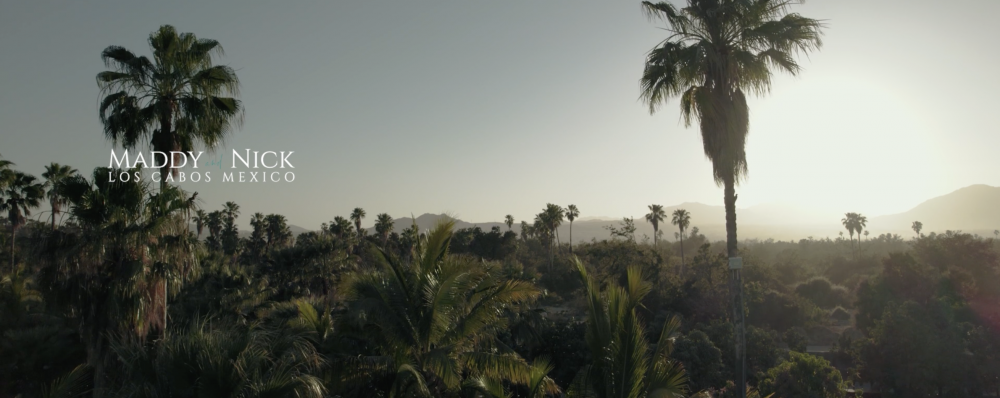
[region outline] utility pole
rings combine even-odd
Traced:
[[[729,257],[729,268],[731,272],[730,289],[733,302],[734,343],[735,347],[735,383],[738,390],[738,397],[742,398],[746,398],[746,372],[745,325],[743,291],[741,272],[743,266],[741,257]]]

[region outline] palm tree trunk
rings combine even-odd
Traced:
[[[573,248],[572,231],[573,221],[570,221],[570,223],[569,246],[571,254],[573,253]]]
[[[55,221],[57,213],[54,209],[52,212],[51,219],[52,217],[51,226],[52,231],[55,231],[56,227],[55,226]]]
[[[167,279],[164,279],[163,284],[164,291],[163,298],[163,322],[162,339],[165,341],[167,338],[167,327],[168,305],[168,283]]]
[[[684,274],[684,270],[686,265],[686,261],[684,253],[683,229],[682,228],[679,235],[680,237],[680,248],[682,256],[682,264],[681,268],[680,273],[682,276]]]
[[[733,311],[735,355],[736,385],[740,397],[745,398],[746,380],[745,337],[745,326],[741,269],[731,269],[731,294],[733,301]],[[738,256],[736,215],[735,206],[736,199],[734,178],[730,177],[724,180],[724,199],[726,215],[727,245],[728,257],[734,258]]]
[[[169,151],[175,151],[179,150],[176,140],[171,133],[172,125],[172,110],[168,108],[161,120],[161,125],[160,129],[161,139],[165,141],[163,146]],[[160,168],[160,189],[163,190],[168,186],[167,177],[173,169],[169,168],[172,161],[173,154],[168,153],[167,162],[164,166]]]

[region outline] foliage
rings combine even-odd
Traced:
[[[788,360],[767,371],[766,376],[761,383],[761,391],[766,394],[771,393],[778,397],[789,398],[835,398],[844,397],[846,387],[843,382],[839,371],[822,358],[798,352],[791,352]]]
[[[655,346],[651,348],[645,338],[645,330],[637,310],[644,296],[649,293],[651,286],[643,280],[639,268],[629,267],[627,274],[627,284],[623,286],[612,284],[602,291],[596,280],[592,278],[583,263],[576,259],[575,264],[585,286],[588,316],[586,340],[593,362],[579,373],[570,390],[570,396],[589,395],[597,397],[680,397],[687,393],[687,378],[682,365],[670,357],[674,347],[673,337],[680,329],[680,321],[676,317],[665,323]]]

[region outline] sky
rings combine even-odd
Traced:
[[[648,204],[722,203],[722,189],[716,186],[696,128],[684,128],[674,100],[652,115],[638,97],[644,55],[666,36],[661,24],[646,20],[637,1],[529,1],[289,2],[285,5],[243,1],[201,2],[18,2],[0,1],[0,156],[39,176],[50,161],[70,165],[85,173],[108,162],[112,145],[104,139],[97,112],[99,93],[94,76],[105,69],[99,55],[106,46],[119,45],[148,56],[147,35],[163,24],[221,42],[226,54],[218,62],[234,67],[241,81],[245,123],[216,153],[228,159],[232,149],[294,151],[295,182],[271,184],[183,183],[183,189],[199,192],[203,208],[214,209],[231,200],[241,205],[244,225],[253,212],[285,214],[290,223],[311,229],[358,206],[367,209],[369,226],[379,212],[397,217],[446,212],[472,222],[501,221],[506,213],[529,220],[548,203],[578,205],[582,217],[642,217]],[[939,2],[907,0],[811,0],[794,11],[827,22],[822,50],[800,58],[804,71],[797,76],[777,75],[769,95],[752,99],[748,151],[749,179],[738,188],[738,207],[776,204],[803,209],[837,223],[837,215],[851,210],[873,216],[903,212],[930,198],[973,184],[1000,185],[1000,140],[994,116],[1000,105],[1000,79],[997,75],[1000,2],[994,0]]]

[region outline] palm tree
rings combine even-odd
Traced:
[[[864,235],[867,242],[868,240],[869,232],[866,228],[864,231]]]
[[[385,248],[389,235],[392,231],[394,227],[394,223],[392,217],[386,213],[381,213],[377,215],[375,226],[375,231],[381,236],[382,240],[382,247]]]
[[[80,318],[80,336],[87,348],[88,364],[94,369],[95,391],[102,391],[104,368],[109,338],[128,335],[143,339],[154,330],[160,330],[166,338],[167,304],[170,291],[179,292],[179,284],[168,283],[196,265],[197,259],[194,253],[195,242],[191,237],[184,215],[194,203],[178,188],[169,186],[154,193],[147,182],[134,181],[107,181],[108,172],[137,172],[139,169],[119,170],[96,168],[90,182],[83,178],[72,178],[67,181],[66,187],[71,204],[69,212],[80,227],[80,243],[70,246],[65,256],[53,256],[46,275],[54,303],[65,305]]]
[[[651,291],[651,285],[643,279],[638,267],[628,267],[626,286],[610,283],[603,293],[600,289],[601,283],[590,276],[586,268],[578,259],[574,258],[577,270],[584,284],[588,315],[585,336],[586,344],[594,361],[582,369],[571,386],[569,396],[592,396],[596,398],[610,398],[685,397],[687,392],[687,377],[681,364],[670,358],[673,349],[674,339],[680,331],[680,320],[675,316],[665,322],[655,346],[651,348],[645,337],[645,327],[639,313],[643,298]]]
[[[699,121],[705,154],[712,162],[715,182],[724,187],[728,257],[737,258],[736,199],[735,187],[747,174],[745,145],[749,127],[749,111],[745,93],[763,95],[770,90],[772,68],[796,75],[800,68],[793,55],[807,52],[820,48],[821,22],[788,11],[801,0],[688,0],[687,6],[679,10],[669,2],[643,2],[643,9],[649,18],[658,18],[667,23],[670,35],[648,54],[640,83],[642,99],[649,104],[651,114],[669,98],[678,96],[686,127],[694,120]],[[735,318],[739,386],[745,386],[742,312],[735,308],[743,308],[741,294],[735,294],[734,312],[739,315]],[[743,289],[739,270],[734,268],[732,280],[734,292]]]
[[[45,192],[43,184],[36,182],[36,177],[20,172],[13,172],[12,176],[4,189],[0,193],[0,211],[7,211],[11,229],[10,250],[10,267],[12,274],[15,269],[15,242],[17,229],[24,225],[26,221],[25,216],[31,216],[31,209],[39,207]]]
[[[322,381],[315,375],[322,356],[311,346],[308,333],[300,329],[271,330],[255,324],[247,328],[229,327],[217,328],[196,328],[167,342],[153,346],[144,345],[141,341],[130,339],[113,342],[112,348],[120,362],[114,372],[121,375],[122,382],[111,389],[109,396],[235,396],[251,398],[275,397],[296,398],[323,398],[325,390]]]
[[[867,226],[867,217],[859,213],[856,214],[855,228],[858,234],[858,240],[857,244],[858,248],[857,250],[860,251],[860,247],[861,237],[862,232]]]
[[[911,227],[915,232],[918,238],[922,235],[919,234],[923,227],[922,223],[918,221],[913,221],[911,225]]]
[[[224,228],[222,232],[222,243],[223,249],[226,254],[233,255],[237,254],[239,243],[239,233],[235,221],[238,217],[240,213],[240,208],[238,204],[228,200],[224,205],[222,215],[223,213]]]
[[[572,229],[574,220],[578,217],[580,213],[576,205],[570,204],[566,209],[565,215],[567,219],[570,223],[570,235],[569,237],[570,249],[571,254],[573,251]]]
[[[56,218],[62,210],[62,206],[69,203],[62,193],[62,182],[76,174],[77,170],[69,166],[64,166],[54,162],[46,166],[46,170],[42,175],[46,180],[45,186],[49,188],[47,194],[51,208],[51,227],[53,231],[56,229]]]
[[[512,230],[512,227],[515,221],[512,215],[509,214],[505,216],[505,220],[504,223],[508,226],[508,230]]]
[[[349,217],[354,223],[356,232],[358,233],[359,243],[364,231],[361,228],[361,219],[365,218],[366,214],[365,210],[357,206],[352,212]]]
[[[845,213],[845,216],[842,220],[842,225],[848,230],[851,242],[852,249],[853,249],[854,243],[853,235],[859,224],[858,213],[849,212],[851,213]]]
[[[152,60],[144,56],[139,56],[121,46],[109,46],[101,54],[106,66],[112,70],[97,73],[97,82],[103,97],[98,110],[106,138],[126,149],[132,149],[145,142],[155,151],[170,153],[171,161],[161,168],[161,187],[166,187],[168,176],[176,177],[178,170],[169,166],[183,157],[183,151],[193,151],[196,143],[200,143],[210,150],[214,148],[242,124],[243,106],[236,97],[239,93],[239,81],[233,69],[224,65],[213,65],[213,56],[223,55],[223,49],[216,40],[198,39],[193,33],[178,33],[171,25],[164,25],[150,34],[148,41],[153,54]]]
[[[664,221],[666,215],[662,205],[652,204],[648,205],[649,213],[645,215],[645,220],[653,225],[654,233],[654,247],[656,247],[658,238],[659,226],[660,222]]]
[[[335,234],[339,238],[337,239],[343,240],[350,235],[351,231],[353,227],[350,221],[340,216],[336,216],[330,225],[331,232]]]
[[[676,209],[672,214],[672,218],[671,223],[679,228],[680,247],[682,256],[682,262],[681,273],[683,275],[686,262],[684,251],[684,244],[683,240],[685,232],[690,224],[690,213],[684,209]]]
[[[821,22],[789,12],[790,6],[798,4],[800,0],[689,0],[686,7],[679,9],[667,2],[643,2],[643,11],[651,18],[658,18],[667,23],[670,35],[648,54],[640,84],[643,98],[653,112],[670,97],[679,96],[682,115],[687,126],[694,120],[699,121],[706,156],[711,160],[716,183],[724,186],[728,253],[730,257],[737,257],[735,187],[747,174],[745,145],[749,124],[749,112],[745,93],[763,95],[769,91],[773,69],[796,75],[801,68],[794,58],[795,53],[807,53],[820,47]]]
[[[341,328],[345,334],[365,339],[376,352],[373,356],[358,358],[349,368],[348,381],[370,384],[384,381],[388,384],[389,396],[453,396],[463,384],[463,379],[497,379],[524,385],[529,382],[528,364],[519,356],[498,342],[498,333],[506,327],[508,309],[535,299],[540,292],[528,281],[502,279],[500,270],[491,264],[447,254],[455,221],[441,222],[425,236],[418,239],[412,258],[407,265],[382,250],[378,250],[378,269],[350,274],[347,281],[347,312],[341,319]]]
[[[0,190],[4,189],[10,182],[13,178],[14,172],[10,167],[15,165],[13,162],[0,158]]]
[[[548,203],[543,211],[544,215],[544,219],[550,231],[554,234],[557,245],[562,243],[559,241],[558,230],[565,218],[565,210],[560,206],[554,204]]]
[[[264,217],[265,225],[266,247],[268,251],[274,248],[283,248],[290,244],[293,235],[287,224],[287,220],[284,215],[276,214],[270,214]]]
[[[994,233],[995,237],[1000,238],[1000,230],[994,230]]]
[[[194,216],[193,220],[195,222],[197,237],[199,240],[202,233],[208,219],[208,215],[205,211],[201,209],[197,209],[195,213],[195,218]]]

